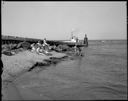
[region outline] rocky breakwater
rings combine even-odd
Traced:
[[[40,55],[34,52],[28,51],[30,50],[26,50],[21,52],[20,52],[17,54],[10,56],[8,56],[4,54],[2,54],[3,70],[2,77],[2,81],[11,80],[13,78],[14,78],[20,73],[27,71],[31,71],[34,67],[39,66],[47,66],[51,64],[55,64],[62,59],[65,59],[63,58],[67,57],[67,55],[63,53],[59,53],[54,51],[49,52],[53,55],[46,56],[48,55]]]

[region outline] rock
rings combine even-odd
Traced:
[[[69,50],[70,47],[67,45],[58,45],[56,49],[56,50],[62,52],[60,51],[65,51]]]
[[[2,54],[4,54],[8,56],[12,56],[13,54],[12,55],[11,51],[6,51],[8,50],[2,52]]]
[[[25,42],[20,42],[17,46],[17,48],[30,49],[31,48],[31,44],[29,42],[23,41]]]

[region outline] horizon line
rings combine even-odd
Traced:
[[[21,36],[15,36],[7,35],[1,35],[4,36],[8,37],[6,36],[13,37],[26,38],[34,39],[38,39],[41,40],[39,38],[35,38],[27,37],[21,37],[23,36],[19,37]],[[127,38],[125,39],[89,39],[88,37],[88,40],[127,40]],[[51,39],[54,40],[65,40],[63,39]],[[80,40],[82,40],[81,38]]]

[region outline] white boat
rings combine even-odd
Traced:
[[[62,41],[65,42],[72,43],[76,43],[76,41],[77,39],[75,38],[78,38],[72,35],[71,38],[71,40]]]

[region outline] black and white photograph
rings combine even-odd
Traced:
[[[63,100],[127,100],[127,1],[1,1],[1,65],[2,63],[1,72],[1,97],[2,101],[13,100],[11,101],[18,100]]]

